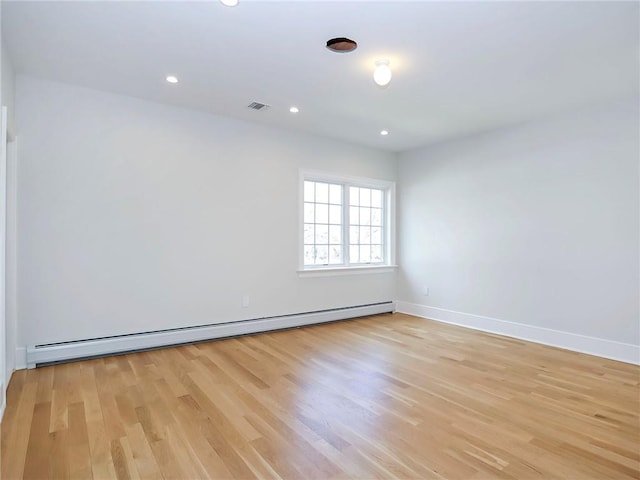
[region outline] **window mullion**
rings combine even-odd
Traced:
[[[389,201],[388,199],[389,193],[388,191],[382,191],[382,209],[383,207],[381,218],[382,225],[381,230],[381,236],[382,248],[383,262],[388,264],[390,255],[389,252],[390,238],[389,238],[387,229],[390,222],[389,215],[388,205]]]
[[[349,242],[350,244],[349,235],[349,206],[350,202],[349,197],[349,186],[343,183],[343,240],[342,238],[345,264],[347,266],[351,265],[350,257]]]

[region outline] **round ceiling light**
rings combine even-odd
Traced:
[[[386,86],[390,82],[392,77],[392,73],[389,67],[389,60],[379,60],[375,63],[376,67],[373,74],[373,78],[376,84],[380,86]]]
[[[326,42],[326,47],[330,50],[337,53],[348,53],[354,51],[357,47],[357,43],[350,39],[343,37],[339,37],[331,39]]]
[[[221,3],[226,6],[232,7],[238,5],[238,0],[220,0]]]
[[[178,83],[178,79],[177,77],[173,75],[170,75],[166,77],[166,81],[169,83],[174,84]]]

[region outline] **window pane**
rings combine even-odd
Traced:
[[[359,254],[360,252],[360,263],[369,263],[370,261],[371,247],[368,245],[362,245],[361,244]]]
[[[329,248],[329,263],[332,264],[341,264],[342,262],[342,247],[338,245],[331,245]]]
[[[359,213],[360,209],[357,207],[350,207],[350,211],[349,216],[350,216],[349,221],[351,225],[358,225],[360,222],[359,217]]]
[[[370,225],[370,223],[371,217],[370,219],[371,213],[370,208],[362,207],[360,209],[360,225]]]
[[[329,228],[329,243],[332,244],[342,244],[342,228],[341,226],[331,225]]]
[[[315,221],[314,208],[314,204],[312,203],[305,203],[304,206],[304,222],[307,223],[312,223]]]
[[[309,181],[305,181],[304,184],[304,201],[307,202],[313,202],[315,197],[315,195],[314,182]]]
[[[376,244],[382,244],[382,229],[379,227],[373,227],[371,233],[371,243]]]
[[[382,208],[382,191],[380,190],[371,190],[371,206],[374,207]]]
[[[328,244],[328,225],[326,225],[316,224],[315,229],[315,243],[318,244]]]
[[[372,208],[371,211],[371,225],[377,226],[381,226],[382,224],[382,210],[377,208]]]
[[[304,264],[307,265],[313,265],[314,263],[314,253],[315,249],[314,246],[313,246],[308,245],[304,247]]]
[[[360,205],[363,206],[370,206],[371,204],[371,190],[369,189],[364,188],[360,188]]]
[[[359,240],[359,228],[361,227],[355,226],[350,226],[349,229],[349,243],[353,245],[356,244],[360,243]]]
[[[341,206],[337,205],[330,205],[329,208],[329,223],[333,224],[338,225],[342,224],[342,210]]]
[[[349,259],[350,263],[359,263],[359,246],[357,245],[351,245],[349,251],[350,257]]]
[[[305,224],[304,227],[304,244],[313,244],[315,239],[314,234],[314,225],[312,224]]]
[[[316,247],[316,256],[315,263],[318,264],[328,264],[328,246],[326,245],[321,245]]]
[[[330,203],[334,204],[338,204],[341,205],[342,203],[342,186],[340,185],[331,184],[329,188],[329,199]]]
[[[371,261],[375,263],[379,263],[383,261],[382,254],[382,249],[380,245],[373,245],[371,248]]]
[[[371,242],[371,228],[369,227],[360,227],[360,239],[359,243],[362,244],[370,244]]]
[[[359,205],[359,188],[357,187],[350,187],[349,194],[349,201],[350,205]]]
[[[318,223],[329,223],[328,209],[328,205],[324,204],[316,204],[316,211],[315,222]]]
[[[315,193],[316,202],[324,203],[328,203],[329,197],[329,185],[325,183],[316,182]]]

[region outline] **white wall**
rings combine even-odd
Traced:
[[[1,54],[1,85],[2,105],[7,106],[8,110],[8,130],[13,135],[15,127],[14,123],[15,111],[15,71],[11,59],[3,42],[0,42]]]
[[[395,296],[395,274],[381,274],[318,278],[297,278],[299,167],[395,181],[396,155],[329,140],[282,131],[235,120],[19,75],[16,84],[16,132],[21,143],[18,173],[18,277],[19,345],[37,344],[301,312],[392,300]],[[242,293],[250,296],[250,308],[240,308]]]
[[[24,347],[22,351],[20,360],[16,358],[18,318],[17,305],[17,270],[16,259],[17,246],[16,242],[17,228],[16,208],[17,200],[17,138],[7,144],[6,187],[6,205],[7,209],[6,216],[5,272],[5,283],[6,287],[5,294],[6,340],[6,367],[8,372],[7,379],[10,375],[15,369],[24,367]]]
[[[15,72],[12,61],[3,43],[1,57],[2,66],[1,70],[2,82],[1,87],[2,105],[7,106],[8,132],[10,140],[7,146],[7,161],[6,222],[5,283],[6,287],[5,294],[6,338],[6,367],[9,375],[16,368],[16,360],[15,356],[16,348],[17,323],[16,294],[16,191],[17,147],[17,140],[14,135],[15,131]]]
[[[15,310],[10,310],[10,306],[15,307],[15,283],[14,278],[8,278],[6,274],[7,270],[15,266],[15,241],[9,246],[10,241],[9,236],[15,234],[15,210],[10,191],[15,191],[15,182],[11,183],[7,177],[10,163],[14,173],[17,152],[16,147],[17,143],[14,138],[15,92],[15,73],[11,59],[2,40],[2,36],[0,31],[0,105],[7,108],[7,131],[10,142],[2,146],[5,153],[4,158],[0,158],[0,273],[0,324],[3,331],[0,335],[0,368],[2,375],[0,382],[6,387],[16,366],[16,336],[17,328]],[[0,17],[2,6],[0,2]]]
[[[439,308],[421,311],[466,322],[460,312],[497,319],[640,346],[639,281],[639,140],[638,99],[634,99],[450,142],[400,155],[398,166],[399,224],[399,299],[406,303]],[[429,296],[424,295],[424,287],[429,287]]]
[[[9,377],[7,373],[9,370],[6,365],[7,351],[6,324],[4,312],[5,308],[4,301],[4,288],[0,292],[0,296],[3,300],[0,306],[0,422],[4,414],[6,399],[6,393]],[[1,30],[1,21],[2,5],[0,1],[0,113],[2,110],[2,92],[3,88],[2,81],[2,64],[3,44]],[[0,145],[0,166],[6,162],[6,141],[3,141],[4,144]],[[6,126],[2,125],[0,132],[0,138],[4,139]],[[3,270],[0,274],[0,285],[4,279]],[[0,258],[0,264],[4,266],[4,259],[2,255]],[[0,241],[4,233],[0,232]],[[0,217],[2,212],[0,208]]]

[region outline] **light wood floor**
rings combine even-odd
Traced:
[[[466,479],[509,478],[640,478],[640,369],[634,366],[424,320],[397,313],[319,326],[15,372],[9,388],[7,408],[2,426],[1,478],[272,478],[295,479],[375,478]]]

